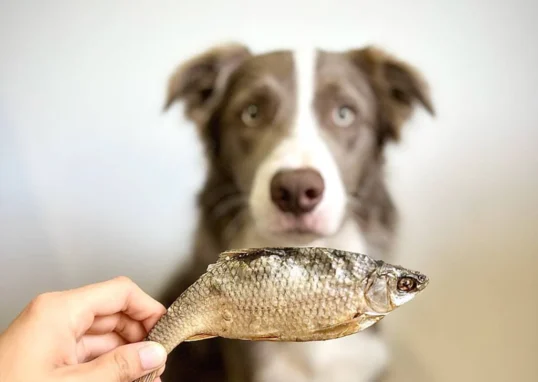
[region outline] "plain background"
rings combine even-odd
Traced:
[[[192,126],[181,119],[181,107],[162,113],[167,77],[177,64],[216,43],[233,40],[246,42],[255,52],[310,43],[326,49],[346,49],[374,43],[418,66],[430,82],[438,115],[433,119],[420,110],[406,128],[402,144],[390,148],[386,173],[403,218],[397,259],[432,276],[429,290],[384,321],[394,350],[393,381],[538,381],[538,276],[538,74],[538,3],[530,1],[335,1],[159,1],[3,0],[0,4],[0,324],[1,330],[36,293],[72,287],[123,274],[131,277],[152,295],[157,293],[187,253],[196,216],[194,197],[203,179],[203,160]]]

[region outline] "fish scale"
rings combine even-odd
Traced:
[[[324,341],[354,334],[373,325],[399,306],[409,301],[426,287],[430,280],[421,273],[373,259],[366,255],[327,248],[313,247],[279,247],[233,250],[223,252],[215,263],[210,265],[205,273],[188,288],[178,298],[150,331],[146,340],[161,343],[169,353],[182,342],[201,340],[219,336],[230,339],[260,341]],[[134,382],[152,382],[158,374],[154,371]]]

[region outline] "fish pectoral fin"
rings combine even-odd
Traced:
[[[385,317],[385,315],[373,315],[363,314],[357,317],[357,318],[361,331],[375,324]]]
[[[280,341],[280,337],[276,336],[272,336],[270,335],[268,336],[264,336],[248,338],[248,340],[255,341]]]
[[[208,334],[197,334],[186,339],[184,342],[190,342],[203,340],[217,337],[216,335]]]
[[[357,332],[361,329],[359,323],[357,319],[353,319],[346,322],[317,330],[312,334],[316,339],[319,338],[320,340],[340,338]]]
[[[268,333],[270,334],[266,334],[250,337],[238,337],[237,339],[243,340],[254,341],[281,341],[281,337],[275,334]]]
[[[377,315],[361,314],[357,314],[352,318],[340,324],[320,329],[315,332],[314,331],[314,335],[324,339],[338,338],[353,334],[363,330],[373,325],[386,316],[384,315]]]

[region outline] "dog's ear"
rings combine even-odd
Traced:
[[[379,102],[380,144],[384,143],[387,139],[398,141],[400,137],[400,132],[403,124],[409,119],[414,108],[419,103],[433,116],[435,112],[426,81],[418,70],[409,64],[374,46],[369,46],[364,48],[350,51],[348,53],[352,60],[368,78]]]
[[[165,112],[175,101],[185,102],[185,111],[186,117],[199,124],[205,121],[216,104],[223,91],[230,76],[244,60],[251,55],[249,49],[242,44],[234,43],[230,43],[217,46],[203,52],[180,65],[171,76],[169,80],[166,101],[164,108]]]

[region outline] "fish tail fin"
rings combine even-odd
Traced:
[[[158,374],[158,370],[157,370],[135,380],[134,382],[152,382],[157,378]]]

